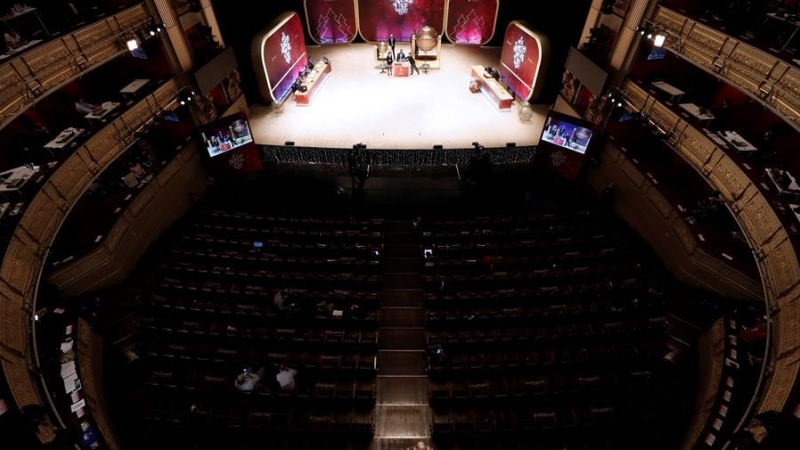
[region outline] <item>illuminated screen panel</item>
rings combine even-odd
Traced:
[[[388,39],[389,34],[393,34],[397,42],[410,42],[412,33],[425,26],[430,26],[438,32],[443,31],[445,16],[445,0],[358,0],[359,33],[367,41],[384,41]]]
[[[499,4],[499,0],[450,0],[447,10],[447,23],[446,36],[452,42],[458,44],[468,44],[483,45],[489,42],[494,35]]]
[[[207,151],[210,157],[214,157],[254,142],[247,117],[244,111],[233,115],[227,116],[202,127],[201,134]]]
[[[307,65],[307,55],[301,20],[297,14],[292,12],[282,14],[266,31],[261,33],[254,38],[252,50],[255,71],[259,80],[262,95],[267,101],[280,102],[290,91],[292,85]]]
[[[355,0],[304,0],[309,33],[314,41],[321,44],[336,43],[349,43],[355,39],[358,29]]]
[[[590,123],[580,119],[553,111],[549,111],[537,150],[535,161],[538,165],[556,173],[571,181],[577,179],[581,171],[593,134]]]
[[[545,37],[533,31],[523,22],[513,21],[507,27],[502,47],[500,77],[518,97],[527,101],[538,95],[541,88],[544,70],[549,56],[549,42]]]
[[[582,154],[586,152],[590,141],[593,135],[593,131],[586,127],[577,124],[570,120],[561,118],[551,115],[546,120],[541,140],[573,151]]]

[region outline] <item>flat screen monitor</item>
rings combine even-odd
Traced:
[[[210,156],[213,157],[254,142],[247,117],[243,111],[223,118],[213,122],[203,127],[201,132],[205,147]]]
[[[649,60],[660,60],[665,58],[667,51],[668,50],[664,47],[654,47],[650,52],[647,57],[646,59]]]
[[[592,137],[593,132],[585,121],[563,114],[552,111],[550,111],[546,120],[541,139],[543,141],[575,152],[581,154],[585,154]]]

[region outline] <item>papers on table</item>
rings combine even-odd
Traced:
[[[120,93],[125,94],[135,94],[139,90],[151,81],[148,79],[136,79],[130,83],[120,90]]]
[[[61,352],[65,353],[73,349],[74,345],[74,341],[66,341],[61,344],[60,348]]]
[[[85,399],[81,399],[81,400],[71,406],[71,410],[72,412],[76,412],[80,409],[84,408],[86,404]]]
[[[101,110],[87,114],[85,117],[86,119],[95,120],[101,120],[105,117],[111,112],[119,106],[119,103],[115,102],[104,102],[101,106]]]
[[[74,392],[81,388],[81,384],[79,379],[77,375],[73,374],[63,379],[65,390],[65,392],[70,393]]]
[[[700,107],[693,103],[680,103],[680,108],[687,112],[697,119],[707,121],[714,119],[714,115],[708,112],[702,111]]]
[[[730,147],[738,151],[742,151],[746,152],[757,151],[757,148],[750,143],[737,133],[733,131],[721,131],[717,133],[724,141],[728,143]]]
[[[84,132],[84,130],[79,128],[69,127],[61,132],[57,137],[44,145],[45,148],[58,149],[63,148],[67,146]]]
[[[654,87],[668,94],[673,97],[682,96],[685,92],[670,84],[662,81],[658,81],[650,84]]]
[[[76,367],[76,363],[73,361],[69,361],[71,362],[64,363],[62,364],[60,373],[62,378],[65,378],[69,376],[73,375],[77,373]]]

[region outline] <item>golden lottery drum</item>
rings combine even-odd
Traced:
[[[423,28],[415,32],[415,36],[417,48],[422,51],[426,52],[434,50],[436,48],[438,40],[438,35],[432,27],[428,26],[424,26]]]

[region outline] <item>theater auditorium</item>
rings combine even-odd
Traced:
[[[0,450],[800,450],[800,87],[800,6],[790,0],[565,0],[545,3],[504,0],[283,0],[255,3],[242,0],[1,0],[0,13]]]

